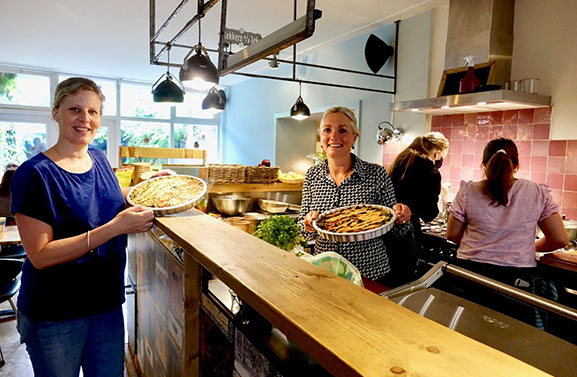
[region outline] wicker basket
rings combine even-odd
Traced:
[[[250,166],[246,166],[246,183],[273,183],[278,181],[278,175],[279,167],[268,167]]]
[[[246,178],[246,166],[242,165],[232,164],[209,164],[208,175],[208,181],[215,183],[245,183]]]

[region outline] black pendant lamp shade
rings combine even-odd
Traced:
[[[202,109],[210,111],[216,113],[224,110],[226,103],[226,95],[224,91],[216,89],[216,87],[212,87],[202,102]]]
[[[373,34],[371,34],[368,39],[365,46],[365,58],[368,65],[372,72],[376,74],[384,65],[389,58],[394,52],[394,48],[390,46],[385,42],[378,37]]]
[[[173,76],[173,75],[167,72],[165,80],[160,83],[161,84],[156,85],[164,76],[160,77],[154,85],[152,90],[153,98],[153,102],[159,102],[180,103],[184,102],[184,90],[176,83],[178,82]]]
[[[303,120],[309,117],[310,115],[310,110],[306,104],[304,102],[301,96],[301,82],[299,82],[299,96],[296,101],[294,105],[291,107],[290,114],[291,118],[298,120]]]
[[[168,60],[167,71],[165,75],[161,76],[155,83],[152,88],[153,100],[154,102],[175,103],[180,103],[184,102],[184,97],[185,91],[176,78],[169,72],[170,64],[170,45],[167,50]],[[164,81],[158,82],[165,77]]]
[[[179,73],[179,77],[180,81],[184,86],[199,90],[207,90],[219,83],[219,79],[217,70],[215,66],[211,61],[205,48],[199,43],[185,56],[184,61]],[[194,51],[194,55],[190,56],[193,51]]]

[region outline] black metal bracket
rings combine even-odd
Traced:
[[[207,49],[207,51],[218,53],[218,72],[220,77],[230,74],[234,74],[254,78],[260,78],[284,81],[298,82],[308,84],[366,91],[389,94],[396,94],[397,61],[398,49],[399,20],[395,21],[396,28],[395,32],[394,75],[383,75],[336,67],[300,62],[296,62],[296,44],[301,41],[312,36],[315,28],[315,21],[322,17],[322,11],[315,8],[315,0],[307,0],[307,8],[306,15],[296,20],[296,0],[295,1],[293,22],[283,27],[263,38],[259,41],[235,53],[225,50],[224,35],[226,27],[227,8],[228,0],[198,0],[198,11],[173,38],[164,42],[158,40],[159,36],[189,0],[182,0],[157,31],[155,22],[156,12],[156,0],[149,0],[150,64],[180,68],[182,64],[172,64],[160,61],[160,56],[170,47],[174,47],[190,49],[194,47],[175,43],[197,22],[201,20],[214,5],[221,1],[221,14],[218,49]],[[347,73],[364,75],[393,80],[393,89],[389,90],[298,79],[295,74],[297,65],[313,68]],[[239,72],[236,71],[261,59],[270,60],[268,57],[290,46],[293,46],[293,61],[279,60],[277,61],[293,65],[293,77],[282,77]],[[156,44],[161,46],[157,53]]]

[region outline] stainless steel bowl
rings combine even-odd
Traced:
[[[213,197],[213,202],[218,211],[222,214],[231,216],[233,215],[244,214],[247,210],[251,202],[251,198],[247,197],[243,197],[234,195],[223,195],[221,196]]]

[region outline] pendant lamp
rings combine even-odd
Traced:
[[[180,103],[184,102],[184,96],[185,92],[184,89],[176,79],[169,71],[170,65],[170,46],[168,46],[167,54],[168,56],[168,61],[167,70],[166,74],[161,76],[155,83],[152,88],[153,102],[173,103]],[[165,77],[164,81],[158,82]]]
[[[216,89],[216,87],[212,87],[202,102],[202,109],[210,113],[217,113],[222,111],[225,109],[226,101],[226,95],[224,91]]]
[[[219,83],[219,79],[217,70],[215,66],[211,61],[207,51],[201,44],[200,31],[200,19],[199,22],[199,43],[191,49],[184,59],[184,62],[179,72],[179,77],[180,81],[184,86],[199,90],[207,90]],[[194,55],[190,56],[193,53],[194,51]]]
[[[290,114],[291,118],[298,120],[303,120],[309,117],[310,115],[310,111],[308,107],[304,102],[301,95],[301,83],[299,80],[299,96],[296,101],[294,105],[291,107]]]

